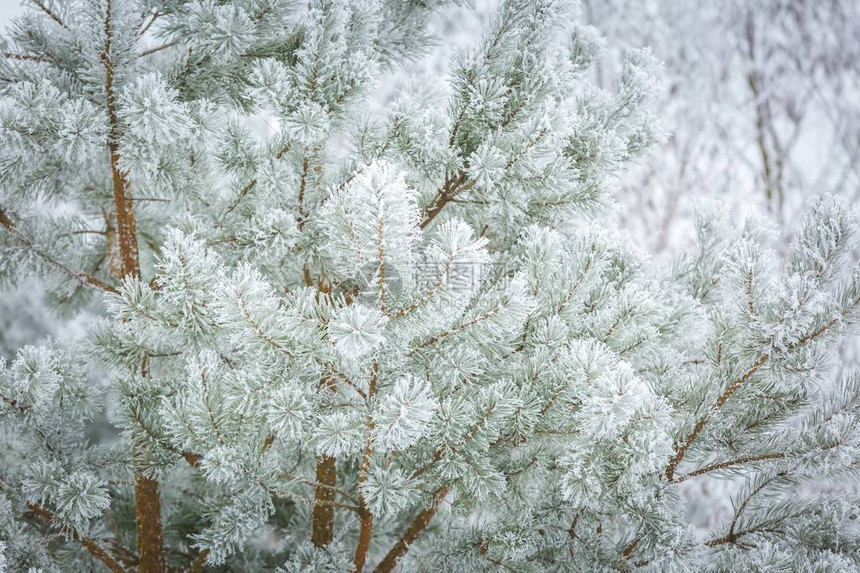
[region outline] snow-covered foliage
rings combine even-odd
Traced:
[[[602,46],[597,33],[577,23],[576,6],[561,0],[503,1],[479,43],[454,57],[445,90],[402,94],[380,118],[363,113],[381,74],[432,47],[425,23],[443,2],[393,0],[182,2],[88,0],[38,4],[15,27],[0,81],[0,255],[0,270],[12,280],[39,272],[68,305],[94,293],[106,302],[106,314],[89,328],[87,343],[71,348],[51,343],[23,348],[0,374],[0,425],[5,436],[0,477],[0,553],[12,570],[67,570],[70,562],[120,572],[190,571],[499,570],[851,570],[860,568],[857,501],[804,487],[855,478],[860,457],[860,378],[848,372],[836,388],[821,389],[832,349],[860,317],[860,270],[848,271],[858,221],[851,205],[828,195],[812,203],[785,258],[770,252],[761,224],[732,225],[718,210],[698,217],[698,241],[669,268],[655,267],[625,234],[608,229],[603,218],[611,180],[664,135],[652,109],[662,71],[648,49],[627,52],[616,87],[604,91],[585,75]],[[704,475],[740,482],[730,518],[703,530],[689,523],[685,486]],[[258,120],[272,125],[266,138],[249,127]]]

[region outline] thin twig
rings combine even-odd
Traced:
[[[164,50],[174,46],[178,44],[178,41],[174,41],[161,45],[143,51],[136,57],[141,58]]]
[[[280,478],[293,481],[296,481],[308,486],[328,489],[337,493],[357,504],[358,504],[358,499],[345,490],[337,487],[326,484],[324,484],[285,472],[283,472],[277,475]]]
[[[712,414],[721,408],[730,397],[764,365],[770,358],[770,354],[765,353],[761,355],[757,361],[742,375],[732,381],[726,389],[709,409],[697,422],[693,430],[676,450],[675,454],[668,464],[665,474],[669,481],[673,481],[674,477],[674,472],[685,456],[692,443],[697,439],[700,433],[710,419]]]
[[[29,510],[41,518],[49,525],[59,526],[61,530],[83,546],[91,555],[103,563],[108,569],[114,573],[126,573],[126,570],[109,553],[109,552],[100,546],[92,539],[81,534],[75,529],[66,527],[58,521],[55,515],[44,507],[28,501],[26,504]]]
[[[398,560],[408,551],[410,547],[415,541],[424,531],[439,509],[442,501],[448,493],[448,487],[442,487],[435,494],[432,506],[420,512],[411,523],[403,535],[388,552],[376,568],[374,573],[388,573],[393,570],[396,565]]]
[[[156,11],[152,15],[148,22],[144,25],[139,33],[140,36],[143,36],[149,29],[157,19],[161,16],[161,12]]]
[[[44,3],[39,0],[32,0],[32,2],[53,20],[62,27],[68,29],[66,25],[60,17],[54,12],[47,7]]]
[[[81,271],[73,270],[37,247],[33,240],[20,231],[4,210],[0,206],[0,226],[4,227],[13,237],[40,258],[52,266],[62,271],[77,281],[84,286],[112,294],[118,294],[117,289],[95,277]]]
[[[45,62],[41,57],[33,55],[4,52],[2,56],[6,59],[13,60],[24,61]]]
[[[742,465],[746,463],[779,459],[784,459],[787,454],[779,452],[780,453],[763,454],[763,455],[743,457],[710,465],[688,473],[676,479],[675,482],[680,483],[694,477],[732,467]]]
[[[210,548],[206,548],[201,551],[195,559],[192,564],[189,570],[189,573],[198,573],[202,571],[205,565],[206,558],[210,552]]]

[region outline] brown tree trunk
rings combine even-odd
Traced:
[[[328,455],[317,456],[316,465],[316,480],[319,485],[315,489],[315,502],[312,523],[312,543],[318,547],[326,547],[333,539],[335,490],[337,481],[336,470],[336,458]],[[324,296],[331,291],[331,287],[321,281],[315,282],[312,277],[309,269],[306,265],[303,270],[304,278],[307,286],[317,288],[319,297]],[[319,383],[320,388],[328,388],[336,392],[336,382],[330,378],[322,378]]]
[[[136,518],[139,556],[140,558],[139,573],[162,573],[165,569],[159,486],[157,481],[148,478],[139,473],[135,473],[134,488],[136,504]],[[128,183],[126,176],[120,170],[118,164],[119,157],[117,144],[113,138],[109,144],[111,156],[115,206],[117,221],[117,235],[123,276],[137,279],[140,275],[138,247],[135,220],[131,201],[126,194]],[[111,112],[111,134],[116,135],[116,117]]]
[[[159,487],[158,481],[150,479],[136,472],[134,481],[138,550],[140,561],[138,573],[164,573],[165,568]],[[139,257],[135,220],[131,201],[127,194],[128,184],[127,177],[120,171],[118,163],[119,157],[115,136],[118,135],[116,118],[113,112],[112,100],[109,96],[109,105],[112,137],[109,145],[111,156],[115,206],[117,222],[117,233],[123,277],[140,278]]]
[[[105,67],[105,91],[109,125],[108,148],[110,155],[115,212],[117,225],[116,230],[123,276],[135,278],[140,278],[139,254],[132,200],[128,195],[129,185],[127,174],[120,169],[119,139],[120,130],[116,112],[114,85],[114,60],[112,52],[113,29],[113,0],[107,0],[104,29],[105,42],[102,60]],[[135,472],[134,485],[139,561],[138,573],[163,573],[165,568],[159,487],[158,482]],[[133,452],[133,457],[138,458],[137,452]]]
[[[133,278],[139,278],[140,274],[138,245],[136,233],[136,225],[131,198],[127,196],[128,182],[125,174],[121,172],[118,164],[119,160],[118,146],[114,140],[109,143],[113,183],[114,200],[116,215],[116,233],[121,263],[121,271],[124,278],[130,275]],[[113,127],[116,121],[115,116],[111,122]],[[112,127],[112,133],[116,130]]]
[[[315,489],[315,503],[313,514],[312,542],[318,547],[325,547],[331,542],[333,535],[334,505],[336,491],[330,488],[336,487],[336,458],[325,455],[317,457],[316,474],[317,483],[322,484]]]
[[[134,483],[138,548],[140,560],[139,573],[163,573],[165,568],[159,487],[158,481],[150,479],[136,472]],[[112,105],[110,105],[111,130],[112,136],[110,146],[115,206],[117,221],[117,233],[123,277],[140,278],[139,257],[135,220],[131,200],[127,195],[128,183],[127,177],[120,171],[118,163],[119,158],[118,147],[114,138],[117,134],[117,125]]]
[[[163,543],[159,486],[158,481],[149,479],[136,472],[134,486],[136,505],[136,516],[138,540],[138,548],[140,563],[138,571],[142,573],[161,573],[165,571],[165,563],[163,551]]]

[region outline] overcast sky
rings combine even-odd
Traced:
[[[5,29],[13,17],[17,16],[21,12],[23,8],[21,0],[0,0],[0,27],[2,27],[3,33],[5,36]]]

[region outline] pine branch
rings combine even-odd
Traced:
[[[308,214],[305,205],[305,195],[309,165],[309,158],[305,155],[302,160],[302,170],[301,174],[297,200],[298,202],[298,213],[299,217],[298,226],[300,230],[302,229]]]
[[[438,190],[436,194],[429,204],[425,206],[422,212],[422,220],[419,226],[421,229],[425,229],[454,197],[459,193],[470,188],[474,184],[474,180],[465,185],[468,175],[465,170],[469,168],[467,163],[463,169],[453,176],[447,178],[442,187]]]
[[[628,546],[626,546],[622,553],[622,557],[626,560],[630,558],[633,554],[640,541],[640,537],[632,541]]]
[[[41,259],[69,276],[78,282],[83,286],[104,292],[118,295],[118,291],[112,286],[89,274],[71,269],[36,246],[34,242],[22,232],[17,227],[0,206],[0,226],[4,227],[18,242],[22,244]]]
[[[276,434],[274,432],[268,434],[264,440],[263,444],[260,449],[260,453],[261,455],[265,454],[274,442],[276,438]]]
[[[31,0],[35,5],[47,15],[55,22],[62,27],[68,30],[68,28],[61,18],[57,14],[51,10],[40,0]]]
[[[248,194],[248,193],[255,188],[258,182],[256,178],[253,178],[250,182],[243,187],[238,196],[230,204],[224,214],[219,217],[219,220],[223,220],[229,214],[236,209],[236,208]],[[293,143],[289,142],[275,154],[275,158],[279,160],[291,149]]]
[[[184,458],[195,468],[199,462],[199,456],[190,452],[183,452],[175,447],[162,437],[157,435],[145,422],[140,415],[136,407],[131,407],[129,413],[134,422],[149,438],[160,446],[175,454]]]
[[[126,573],[126,570],[113,558],[109,552],[98,545],[95,540],[81,534],[76,530],[60,522],[52,512],[46,508],[33,502],[26,502],[27,507],[33,514],[42,518],[47,525],[55,527],[79,543],[94,557],[103,563],[108,569],[114,573]],[[114,539],[110,542],[120,550],[130,555],[135,555],[120,544],[118,539]],[[4,482],[0,481],[0,491],[8,490],[9,488]]]
[[[561,314],[573,298],[577,292],[584,279],[591,269],[593,260],[596,250],[593,245],[591,251],[591,256],[588,257],[581,273],[567,293],[564,298],[555,311],[555,316],[560,316]]]
[[[60,522],[52,512],[38,504],[28,501],[26,503],[29,510],[41,518],[48,525],[56,527],[79,543],[94,557],[100,561],[109,569],[114,573],[126,573],[126,571],[110,554],[92,539],[80,534],[76,529],[71,528]],[[8,489],[6,485],[0,482],[0,491]],[[113,543],[119,543],[115,539]]]
[[[106,566],[112,573],[127,573],[124,567],[111,556],[109,552],[100,546],[92,539],[81,534],[76,530],[65,526],[59,523],[55,515],[45,508],[37,504],[28,501],[26,504],[29,510],[42,519],[47,525],[58,525],[61,530],[68,535],[82,546],[95,558]]]
[[[3,57],[8,60],[27,61],[40,62],[44,62],[44,59],[38,56],[26,54],[19,54],[15,53],[3,52]]]
[[[330,500],[321,500],[316,498],[312,499],[260,483],[262,484],[258,484],[271,494],[275,496],[290,499],[309,506],[316,508],[323,507],[329,509],[339,508],[358,513],[360,509],[356,506],[344,504],[333,501],[334,497]]]
[[[366,481],[373,454],[373,436],[374,424],[372,416],[368,414],[366,424],[366,431],[367,435],[364,453],[360,464],[357,482],[357,487],[359,494],[359,514],[360,524],[359,539],[356,547],[354,559],[354,573],[361,573],[365,564],[373,533],[373,515],[367,507],[362,491],[362,487]],[[378,374],[378,362],[372,362],[371,375],[368,394],[366,402],[369,406],[376,394]]]
[[[400,318],[424,306],[433,298],[449,276],[451,272],[455,257],[453,252],[446,262],[438,280],[416,301],[408,306],[396,312],[386,315],[390,318]]]
[[[732,381],[727,388],[718,398],[706,414],[699,419],[693,430],[684,441],[682,445],[678,447],[666,470],[666,476],[669,481],[673,481],[675,470],[683,459],[692,443],[696,440],[701,431],[709,421],[712,414],[723,406],[730,397],[754,375],[770,358],[770,354],[765,353],[741,376]],[[847,307],[843,308],[841,314],[824,325],[807,334],[788,346],[786,350],[790,352],[798,349],[828,332],[831,328],[841,322],[841,316],[852,310],[860,303],[860,296]]]
[[[142,58],[156,53],[177,45],[180,42],[176,41],[172,41],[143,51],[136,57]]]
[[[200,377],[204,404],[207,410],[208,418],[213,429],[220,444],[224,445],[226,443],[216,421],[214,413],[212,408],[209,390],[206,378],[206,372],[205,368],[201,372]]]
[[[257,184],[257,179],[255,178],[250,181],[240,192],[236,199],[230,204],[222,217],[222,219],[231,213],[245,197]]]
[[[357,383],[351,379],[347,375],[340,371],[337,367],[330,363],[326,364],[326,365],[330,372],[340,380],[353,389],[363,400],[367,400],[367,395],[365,391],[359,387]]]
[[[449,451],[451,455],[459,453],[477,434],[483,427],[490,415],[495,411],[497,404],[495,403],[486,410],[464,438],[459,448],[453,448]],[[430,462],[413,472],[410,477],[410,481],[416,479],[431,469],[441,460],[446,448],[442,446],[435,451]]]
[[[763,489],[778,479],[788,474],[788,471],[782,471],[765,480],[757,487],[747,495],[736,511],[730,525],[728,536],[736,538],[735,529],[739,521],[752,498],[759,494]]]
[[[145,35],[146,33],[159,17],[163,15],[163,13],[157,11],[154,12],[149,20],[145,22],[138,35],[141,36]]]
[[[377,275],[379,279],[379,286],[378,301],[379,309],[387,315],[385,301],[385,283],[386,269],[385,260],[384,237],[384,214],[380,212],[377,228],[377,252],[378,264]],[[383,200],[381,194],[381,190],[377,188],[376,192],[378,204],[383,205]]]
[[[752,269],[750,269],[747,276],[746,285],[746,289],[748,308],[749,312],[752,317],[756,315],[754,304],[753,287],[753,282],[754,274]]]
[[[491,310],[461,325],[453,327],[450,329],[428,338],[407,353],[410,357],[422,349],[435,344],[444,339],[460,332],[470,327],[490,319],[497,314],[502,311],[505,305],[502,303]]]
[[[294,355],[289,348],[283,345],[274,339],[265,332],[260,324],[250,312],[245,299],[240,293],[236,293],[241,313],[245,319],[246,323],[260,339],[266,342],[271,348],[288,357],[292,357]]]
[[[736,543],[740,537],[759,531],[760,529],[755,527],[739,531],[736,531],[737,525],[741,517],[752,498],[759,494],[763,489],[781,477],[787,475],[787,472],[781,472],[764,481],[750,492],[735,512],[728,533],[723,537],[712,539],[704,544],[709,547],[715,547],[720,545]]]
[[[694,477],[720,470],[753,462],[773,460],[787,458],[785,453],[780,452],[778,453],[765,454],[754,456],[748,456],[722,462],[704,467],[686,474],[674,480],[677,484]]]
[[[210,552],[210,548],[207,548],[202,550],[194,560],[191,565],[189,569],[189,573],[199,573],[203,571],[205,567],[205,563],[206,559]]]
[[[740,538],[744,536],[754,532],[754,530],[744,530],[707,541],[705,545],[709,547],[715,547],[727,544],[734,543]]]
[[[283,472],[277,475],[279,478],[298,482],[316,488],[320,487],[329,489],[358,505],[360,501],[347,491],[335,486],[331,486],[303,478],[299,476],[293,475],[287,472]]]
[[[440,508],[442,501],[448,492],[448,487],[443,487],[434,494],[434,500],[431,507],[421,511],[412,521],[402,536],[389,551],[375,569],[373,573],[388,573],[392,571],[401,557],[406,554],[410,547],[424,531]]]
[[[763,354],[744,374],[732,381],[726,389],[709,409],[707,413],[698,420],[693,430],[676,450],[675,454],[668,464],[665,474],[669,481],[673,481],[676,468],[681,463],[689,448],[698,437],[700,433],[710,419],[713,413],[720,409],[731,396],[761,368],[770,358],[770,354]]]
[[[790,346],[788,350],[793,350],[814,340],[825,334],[833,327],[842,322],[841,316],[832,319],[827,323],[806,335]],[[843,315],[853,310],[860,302],[860,298],[853,301],[850,305],[842,310]]]

